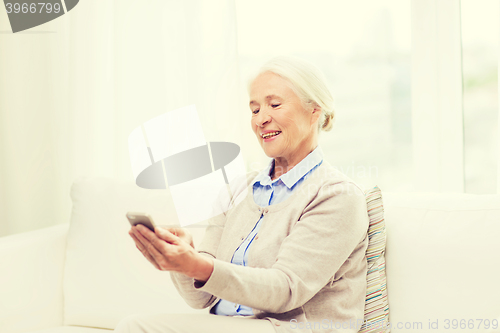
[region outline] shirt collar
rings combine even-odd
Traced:
[[[264,186],[269,185],[280,180],[290,189],[302,178],[316,166],[320,164],[323,160],[323,151],[318,145],[316,148],[288,172],[282,175],[277,179],[273,181],[271,180],[270,173],[274,165],[274,159],[271,160],[268,166],[257,175],[254,179],[252,183],[253,184],[259,183]]]

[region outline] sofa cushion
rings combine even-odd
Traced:
[[[386,332],[387,325],[389,318],[389,307],[387,295],[385,264],[386,234],[385,228],[384,211],[381,190],[376,186],[369,190],[365,191],[369,221],[369,228],[368,230],[369,242],[366,255],[368,265],[367,280],[367,286],[364,317],[364,322],[359,331],[363,333],[368,332],[378,333]]]
[[[140,254],[128,232],[130,225],[125,216],[127,211],[149,212],[157,224],[177,224],[177,219],[172,201],[167,190],[148,190],[140,188],[133,183],[101,178],[82,178],[74,183],[71,189],[71,197],[73,201],[73,207],[68,238],[64,280],[64,324],[113,329],[123,317],[136,313],[155,313],[162,312],[179,313],[200,312],[190,308],[179,295],[171,282],[169,273],[157,270]],[[205,230],[196,225],[189,226],[197,245]]]
[[[391,308],[390,321],[393,333],[414,331],[429,332],[451,331],[456,332],[485,332],[484,326],[478,327],[480,319],[496,319],[500,313],[500,289],[497,284],[500,273],[500,195],[493,195],[413,193],[384,193],[385,218],[387,229],[386,267],[387,275],[387,289]],[[467,324],[467,328],[452,329],[454,319]]]

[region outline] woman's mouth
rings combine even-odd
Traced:
[[[280,132],[282,131],[274,131],[276,132],[271,132],[263,134],[262,137],[264,141],[264,142],[268,142],[273,140],[282,133]]]

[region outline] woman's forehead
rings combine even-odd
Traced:
[[[278,75],[270,72],[266,72],[257,76],[253,81],[250,87],[250,96],[251,102],[256,98],[261,99],[282,98],[294,93],[290,86],[288,80],[284,79]]]

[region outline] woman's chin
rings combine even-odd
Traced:
[[[267,157],[272,158],[274,158],[274,155],[268,152],[264,151]]]
[[[263,150],[266,155],[270,158],[276,158],[282,156],[283,150],[284,149],[280,148],[281,145],[274,143],[273,141],[269,142],[265,142],[261,141],[260,143]]]
[[[265,149],[264,147],[264,152],[269,158],[273,158],[273,159],[280,156],[280,154],[274,149]]]
[[[264,152],[266,155],[267,156],[270,158],[274,158],[274,152],[272,150],[266,149],[263,147],[262,147]]]

